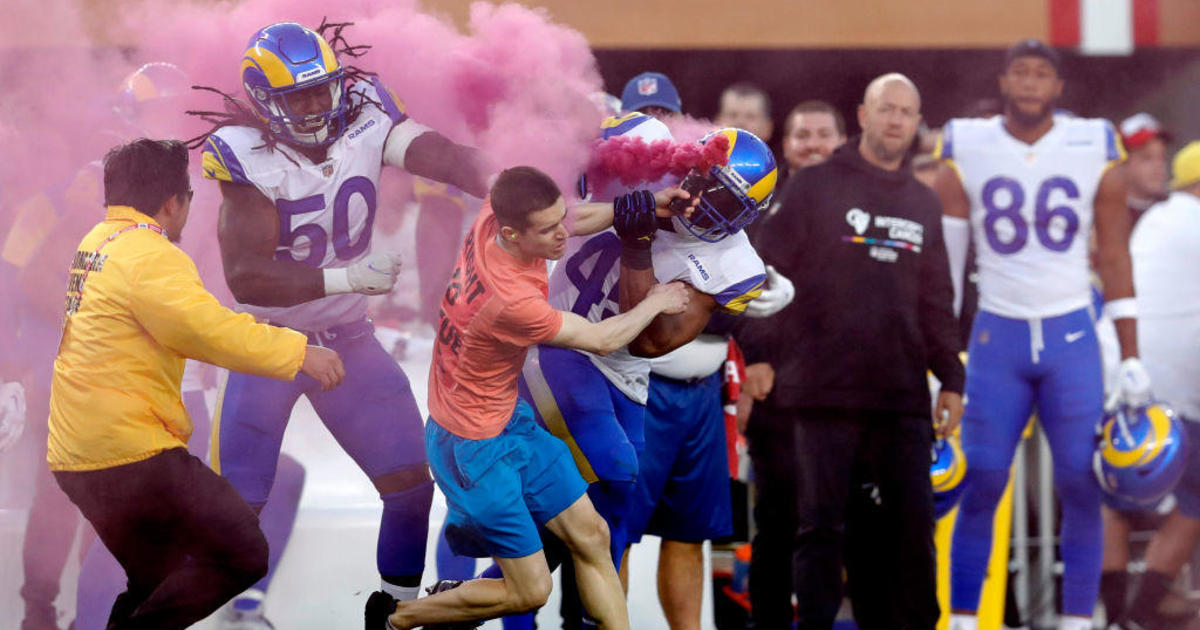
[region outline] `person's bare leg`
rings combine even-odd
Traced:
[[[621,582],[623,591],[627,595],[628,593],[629,581],[629,575],[628,566],[630,551],[631,547],[626,547],[623,554],[621,566],[619,570],[619,578]]]
[[[703,544],[698,543],[664,540],[660,548],[657,576],[659,600],[671,630],[699,630],[703,595]]]
[[[1106,505],[1102,509],[1102,518],[1104,529],[1104,542],[1102,564],[1102,571],[1126,571],[1129,561],[1129,536],[1131,532],[1129,521]]]
[[[516,559],[495,558],[505,578],[499,579],[481,579],[469,580],[458,587],[426,597],[399,603],[395,612],[389,616],[389,622],[398,629],[405,630],[429,624],[488,619],[534,610],[544,604],[552,588],[551,578],[543,550],[534,554]]]
[[[1152,538],[1146,552],[1145,560],[1147,571],[1154,571],[1170,576],[1175,576],[1190,558],[1200,540],[1200,520],[1190,518],[1175,510],[1167,518]]]
[[[578,588],[582,602],[589,615],[607,630],[628,630],[630,626],[626,603],[620,579],[613,564],[609,547],[609,534],[607,525],[594,508],[588,497],[584,495],[572,505],[549,521],[545,526],[566,544],[573,557]]]

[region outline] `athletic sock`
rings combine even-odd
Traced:
[[[1062,615],[1059,621],[1059,630],[1092,630],[1092,619],[1089,617],[1083,617]]]
[[[421,587],[417,586],[412,587],[396,585],[391,583],[386,580],[381,579],[381,590],[387,593],[399,601],[409,601],[417,599]]]
[[[1153,625],[1157,618],[1157,610],[1159,604],[1169,591],[1173,582],[1173,578],[1163,573],[1156,571],[1148,571],[1143,574],[1127,611],[1127,617],[1145,626]]]
[[[1104,571],[1101,576],[1100,588],[1101,598],[1104,605],[1108,622],[1112,623],[1123,617],[1126,611],[1126,604],[1128,593],[1129,574],[1124,570]]]
[[[951,613],[950,630],[977,630],[978,626],[976,615],[960,614],[955,614]]]

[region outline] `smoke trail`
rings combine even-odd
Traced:
[[[705,172],[714,166],[728,163],[729,139],[723,135],[717,135],[705,144],[667,140],[658,140],[648,143],[640,137],[620,136],[595,142],[588,168],[589,177],[601,182],[606,178],[617,178],[623,185],[631,186],[639,182],[651,182],[658,181],[669,175],[682,179],[692,168]]]

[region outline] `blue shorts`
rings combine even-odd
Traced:
[[[544,345],[531,350],[519,386],[520,395],[535,409],[536,421],[567,444],[582,476],[590,483],[601,481],[635,482],[638,475],[638,458],[644,446],[645,406],[633,401],[608,380],[586,355],[573,350]]]
[[[646,420],[646,445],[640,461],[639,478],[625,528],[630,542],[637,542],[643,534],[656,535],[668,540],[696,543],[733,534],[730,487],[724,415],[722,404],[722,372],[689,383],[651,375]]]
[[[512,416],[500,435],[485,440],[471,440],[454,435],[431,418],[425,427],[425,443],[434,479],[446,497],[448,509],[445,534],[451,550],[459,556],[514,558],[529,556],[542,548],[539,528],[577,501],[587,490],[587,484],[580,476],[565,445],[534,422],[532,408],[519,399]]]
[[[311,341],[338,351],[346,371],[342,385],[323,393],[318,382],[301,373],[291,382],[230,371],[216,403],[210,464],[233,484],[252,507],[264,506],[273,483],[282,439],[295,402],[302,394],[308,397],[319,417],[342,447],[371,479],[425,463],[421,417],[405,374],[374,337],[372,324],[365,320],[309,336]]]

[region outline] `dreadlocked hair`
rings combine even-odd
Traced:
[[[263,144],[253,148],[264,148],[273,152],[281,139],[274,134],[267,123],[261,119],[248,103],[214,87],[192,85],[192,89],[214,92],[223,98],[223,111],[189,110],[185,114],[195,116],[212,125],[207,131],[186,141],[187,148],[194,149],[201,147],[212,133],[226,126],[248,126],[259,130],[264,140]],[[327,41],[338,58],[360,58],[370,50],[370,45],[353,45],[345,38],[343,31],[355,23],[351,22],[329,22],[327,17],[323,17],[321,24],[314,31]],[[345,98],[350,98],[351,87],[360,82],[368,82],[378,74],[353,65],[343,64],[342,69],[347,84]],[[346,120],[353,121],[357,119],[366,105],[371,105],[384,112],[383,104],[359,90],[357,99],[351,99],[346,114]],[[283,153],[292,163],[297,164],[287,153]]]

